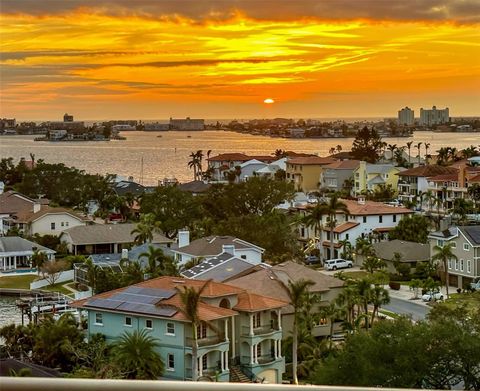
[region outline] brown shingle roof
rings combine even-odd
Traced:
[[[308,165],[327,165],[335,162],[337,160],[336,159],[328,157],[310,156],[306,157],[295,157],[287,160],[287,164]]]
[[[29,223],[34,221],[48,214],[67,214],[79,220],[84,221],[88,221],[90,220],[86,217],[79,215],[72,210],[64,208],[58,207],[53,207],[43,206],[38,212],[34,213],[31,211],[25,211],[17,214],[17,218],[16,221],[20,223]]]
[[[178,248],[172,251],[197,256],[213,256],[221,254],[223,251],[223,245],[234,245],[236,249],[259,248],[263,253],[264,249],[255,245],[232,236],[209,236],[192,241],[189,245]]]
[[[16,214],[20,212],[29,211],[33,209],[34,200],[19,193],[12,191],[7,191],[0,195],[0,213],[5,214]]]
[[[346,169],[353,170],[359,167],[360,161],[358,160],[340,160],[342,161],[337,161],[328,165],[323,168],[328,169]]]
[[[404,176],[425,177],[429,177],[446,174],[451,174],[459,172],[456,168],[437,165],[424,165],[426,166],[421,166],[405,170],[396,174],[399,176]]]

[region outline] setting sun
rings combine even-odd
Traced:
[[[270,98],[266,98],[264,101],[265,104],[272,104],[276,102],[274,100]]]

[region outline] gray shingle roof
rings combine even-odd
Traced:
[[[32,242],[20,237],[0,237],[0,253],[13,252],[33,252],[34,247],[40,251],[50,254],[54,254],[55,251],[40,245],[34,242]]]
[[[263,254],[264,249],[243,240],[230,236],[210,236],[208,237],[202,238],[192,241],[189,245],[178,248],[174,250],[175,252],[187,254],[198,257],[203,256],[215,256],[221,254],[223,251],[223,245],[234,245],[236,249],[258,248]]]
[[[474,245],[480,246],[480,226],[465,226],[457,228],[468,238],[470,242]]]
[[[424,244],[413,242],[397,240],[375,243],[373,246],[378,257],[385,260],[392,260],[396,251],[401,255],[401,262],[424,261],[430,259],[430,248],[429,244]]]
[[[135,229],[136,224],[130,223],[124,224],[99,224],[73,227],[64,231],[61,236],[68,234],[70,237],[74,245],[98,244],[111,243],[133,243],[135,235],[130,233]],[[173,241],[158,233],[154,233],[152,243],[170,243]]]

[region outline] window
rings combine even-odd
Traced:
[[[382,223],[383,221],[383,217],[381,214],[379,217],[379,223]]]
[[[175,324],[172,322],[167,322],[166,325],[166,334],[169,335],[175,335]]]
[[[468,243],[464,243],[463,246],[464,251],[470,251],[470,247]]]
[[[127,326],[131,327],[132,325],[132,318],[130,317],[125,317],[125,326]]]
[[[467,273],[471,273],[471,260],[467,260]]]
[[[458,270],[458,260],[455,260],[455,270]]]
[[[149,329],[153,329],[153,321],[150,319],[146,319],[145,322],[145,328]]]
[[[444,241],[442,240],[437,240],[437,246],[442,247],[443,247],[444,243]]]
[[[366,223],[367,221],[367,217],[365,216],[363,216],[363,223]]]
[[[393,219],[394,224],[397,220],[397,217],[394,213],[393,218]]]
[[[456,242],[452,241],[454,242],[449,243],[451,244],[451,248],[456,248]]]
[[[199,339],[206,338],[207,336],[207,330],[205,325],[203,322],[197,326],[197,338]]]
[[[68,227],[69,226],[69,222],[67,222],[69,221],[65,222],[65,226]]]
[[[460,261],[460,271],[462,271],[463,273],[464,269],[464,261],[462,258]]]
[[[452,262],[450,258],[448,261],[448,269],[452,269]]]
[[[204,354],[202,357],[202,370],[207,370],[208,366],[207,358],[207,354]]]
[[[98,325],[103,325],[103,317],[101,313],[96,313],[95,316],[95,324]]]
[[[51,230],[55,230],[55,222],[52,222],[51,225]]]
[[[247,256],[245,255],[241,255],[241,259],[247,259]]]
[[[61,222],[61,226],[64,227],[64,222]]]
[[[253,315],[253,326],[256,328],[261,327],[261,317],[260,313]]]
[[[345,237],[346,240],[349,240],[349,234],[346,234]]]
[[[175,359],[173,354],[169,353],[168,355],[167,353],[167,370],[170,371],[174,371],[175,367]]]

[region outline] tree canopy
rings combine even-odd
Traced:
[[[360,130],[359,130],[353,142],[352,147],[351,153],[355,159],[362,160],[366,161],[370,163],[376,163],[379,159],[381,155],[384,145],[384,141],[383,143],[381,137],[379,134],[374,128],[370,129],[366,126]]]
[[[389,232],[389,240],[399,239],[400,240],[415,242],[420,243],[427,243],[428,236],[429,232],[430,222],[425,216],[421,215],[410,215],[402,218],[399,222],[396,227]]]

